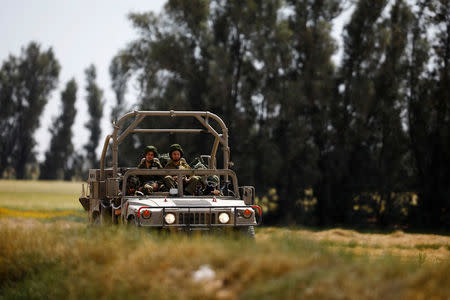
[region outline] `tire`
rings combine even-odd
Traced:
[[[130,216],[128,219],[126,225],[127,223],[127,228],[133,228],[137,227],[135,223],[135,218],[134,216]]]
[[[110,225],[113,223],[112,216],[112,210],[110,207],[106,208],[100,206],[100,218],[99,216],[100,221],[100,225]]]
[[[92,217],[92,219],[90,221],[90,225],[94,227],[96,227],[100,226],[100,214],[97,212],[93,212]]]
[[[236,230],[239,234],[240,236],[250,240],[254,240],[255,238],[255,233],[254,226],[246,226],[242,227],[237,227]]]

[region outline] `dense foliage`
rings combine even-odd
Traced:
[[[346,2],[334,0],[316,1],[210,1],[169,1],[160,16],[147,13],[130,14],[130,18],[141,36],[118,53],[114,64],[120,65],[121,79],[136,78],[141,92],[139,103],[140,109],[176,109],[209,110],[221,115],[229,126],[233,159],[242,184],[255,184],[262,204],[271,208],[270,220],[324,225],[339,224],[376,224],[384,226],[407,224],[445,228],[450,224],[449,175],[445,162],[449,157],[449,104],[450,4],[446,1],[420,1],[413,6],[404,1],[358,1],[352,8],[345,7]],[[203,137],[164,136],[153,140],[143,138],[134,144],[139,147],[151,142],[165,149],[167,144],[176,141],[184,144],[192,155],[209,151]],[[337,66],[332,59],[338,48],[331,35],[332,24],[344,9],[354,9],[343,31],[343,54]]]
[[[103,90],[99,88],[96,82],[96,69],[94,65],[90,65],[85,71],[86,77],[86,100],[88,107],[88,111],[90,118],[84,126],[89,130],[90,134],[89,139],[87,143],[84,147],[87,153],[86,158],[89,168],[95,168],[99,164],[98,160],[98,156],[96,152],[97,147],[99,143],[101,136],[100,120],[102,119],[104,102],[103,97]]]
[[[74,168],[73,167],[73,157],[72,128],[76,115],[75,100],[76,102],[77,85],[74,79],[71,79],[66,85],[66,89],[61,93],[62,111],[60,116],[53,120],[52,127],[49,129],[51,133],[52,137],[48,151],[45,154],[45,161],[41,167],[40,178],[43,179],[54,179],[63,178],[67,180],[71,179]]]
[[[11,56],[2,65],[0,71],[0,165],[0,175],[9,165],[13,168],[18,179],[24,179],[26,172],[26,165],[35,159],[33,149],[35,145],[34,132],[39,126],[39,118],[48,100],[49,93],[56,87],[60,67],[51,48],[43,52],[37,43],[32,42],[24,49],[19,57]]]

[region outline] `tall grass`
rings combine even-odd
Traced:
[[[148,299],[393,299],[450,299],[450,237],[431,235],[414,235],[397,232],[390,234],[364,234],[349,230],[336,229],[321,231],[279,228],[258,228],[255,242],[228,235],[165,234],[139,229],[115,227],[88,227],[78,199],[81,183],[0,181],[0,299],[117,299],[142,297]]]
[[[438,264],[422,262],[418,260],[400,260],[396,256],[388,255],[373,258],[368,255],[356,255],[343,251],[334,251],[318,242],[287,232],[254,242],[230,236],[209,236],[174,234],[169,235],[152,233],[148,231],[113,227],[109,228],[91,228],[79,223],[57,222],[44,224],[36,221],[22,225],[10,219],[2,219],[0,223],[0,298],[7,299],[52,298],[56,299],[109,298],[192,299],[233,299],[237,298],[254,299],[316,299],[320,298],[335,299],[396,299],[400,298],[417,299],[429,298],[444,299],[450,297],[449,261]],[[194,281],[194,273],[203,267],[212,270],[214,275],[199,281]]]

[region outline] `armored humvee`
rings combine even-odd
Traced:
[[[225,228],[240,232],[249,237],[254,239],[254,226],[261,224],[262,211],[260,207],[255,204],[255,189],[251,186],[245,186],[239,187],[236,174],[228,168],[233,165],[230,159],[230,149],[228,145],[228,130],[221,118],[211,112],[187,111],[134,111],[126,114],[113,124],[113,132],[106,137],[101,156],[99,169],[90,169],[86,190],[83,183],[82,194],[79,201],[87,212],[90,224],[125,224],[133,226],[158,228],[166,230],[184,231],[205,230],[221,230]],[[133,134],[150,134],[152,133],[207,133],[212,135],[214,140],[210,154],[200,156],[205,160],[206,167],[199,169],[138,169],[134,167],[118,167],[118,149],[128,135]],[[144,175],[171,176],[176,177],[177,188],[162,192],[158,191],[147,195],[141,193],[129,194],[127,186],[131,177]],[[205,177],[210,176],[216,176],[220,182],[219,186],[222,192],[214,195],[188,195],[184,193],[183,184],[183,176],[195,176]],[[183,128],[143,128],[139,126],[145,118],[193,118],[197,120],[200,128],[187,129]],[[220,144],[223,150],[223,168],[217,168],[216,157]],[[112,166],[105,166],[108,149],[112,152]]]

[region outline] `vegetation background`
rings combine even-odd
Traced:
[[[69,81],[61,95],[61,112],[50,128],[52,138],[43,162],[36,161],[34,133],[39,126],[39,118],[57,81],[61,67],[52,49],[43,49],[36,41],[24,46],[20,54],[11,56],[2,62],[0,71],[0,175],[4,178],[31,178],[77,180],[85,179],[87,169],[98,166],[97,147],[101,141],[100,118],[115,120],[130,108],[124,98],[131,83],[137,87],[140,96],[132,106],[143,110],[209,110],[221,116],[229,127],[232,158],[241,184],[255,185],[260,205],[264,207],[266,224],[302,224],[316,226],[357,226],[361,227],[448,230],[450,225],[449,162],[450,44],[450,4],[447,0],[417,1],[396,0],[350,1],[328,0],[316,1],[300,0],[192,1],[170,0],[159,15],[144,12],[130,14],[129,19],[140,35],[136,40],[126,41],[111,62],[110,69],[115,106],[111,116],[103,116],[103,89],[96,83],[96,69],[94,65],[86,67],[86,83]],[[121,165],[135,166],[145,144],[155,144],[163,153],[170,143],[177,142],[185,147],[189,159],[210,151],[210,143],[202,136],[165,135],[156,137],[136,136],[126,140],[119,156]],[[72,127],[76,113],[89,113],[90,119],[86,125],[90,137],[82,152],[73,152]],[[331,34],[331,23],[351,6],[353,10],[343,32],[342,60],[335,64],[331,58],[339,49]],[[86,88],[88,112],[78,112],[74,105],[80,85]],[[166,127],[165,123],[157,118],[147,125]],[[194,126],[180,121],[179,126]]]

